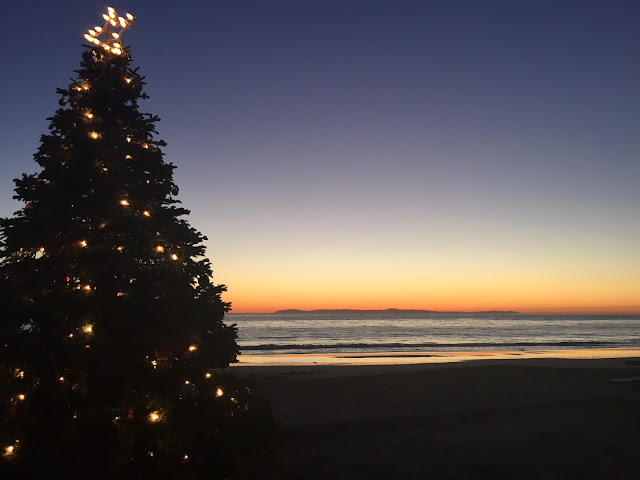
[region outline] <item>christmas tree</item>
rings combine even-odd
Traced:
[[[203,236],[181,217],[189,213],[174,197],[179,191],[172,178],[174,166],[163,159],[163,142],[155,138],[157,117],[139,112],[138,101],[148,97],[143,92],[144,79],[132,65],[128,49],[122,47],[120,37],[135,19],[130,13],[121,18],[109,7],[104,26],[90,30],[78,75],[66,89],[58,89],[60,105],[34,157],[42,171],[16,179],[16,197],[25,207],[1,223],[0,293],[5,314],[0,323],[0,360],[1,376],[0,476],[38,477],[44,472],[65,471],[67,476],[207,478],[233,478],[261,439],[258,424],[263,417],[250,389],[222,370],[237,359],[236,328],[222,322],[229,305],[220,299],[225,287],[211,283],[211,264],[204,256]]]

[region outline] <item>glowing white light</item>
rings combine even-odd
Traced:
[[[128,13],[126,13],[126,15],[127,19],[132,20],[134,19],[134,16],[132,14]]]
[[[91,29],[90,28],[88,32],[91,36],[95,36],[97,32],[95,30]]]

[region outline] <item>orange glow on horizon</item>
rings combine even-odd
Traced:
[[[268,303],[253,303],[233,304],[229,313],[272,313],[279,310],[294,309],[309,311],[326,309],[331,310],[385,310],[389,309],[408,310],[426,310],[446,312],[508,311],[513,311],[524,314],[636,314],[640,315],[640,306],[587,306],[583,307],[562,305],[556,306],[525,306],[521,307],[509,306],[488,306],[463,304],[459,305],[411,305],[385,304],[384,306],[375,304],[302,304],[292,301],[291,303],[276,305]]]

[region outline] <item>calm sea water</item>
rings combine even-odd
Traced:
[[[239,344],[243,354],[341,353],[490,350],[521,350],[579,348],[640,347],[640,315],[559,315],[430,313],[381,311],[373,312],[242,314],[230,314],[225,317],[226,323],[236,323],[239,330]]]

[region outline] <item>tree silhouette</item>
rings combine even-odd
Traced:
[[[224,478],[236,475],[245,456],[259,447],[262,412],[250,390],[231,375],[220,371],[237,359],[236,327],[225,325],[222,318],[230,306],[219,297],[226,287],[210,283],[211,265],[204,255],[203,236],[182,217],[190,212],[178,206],[177,187],[172,178],[174,166],[163,159],[163,141],[155,139],[158,117],[139,112],[138,101],[148,97],[143,91],[144,79],[132,65],[129,51],[108,49],[105,45],[88,45],[76,77],[66,89],[58,89],[60,104],[34,157],[42,171],[16,179],[15,197],[26,205],[11,218],[1,220],[0,291],[5,313],[0,324],[1,407],[1,446],[0,473],[30,477],[64,468],[70,474],[144,478],[156,476]]]

